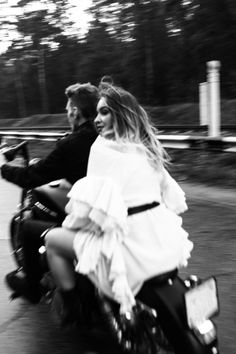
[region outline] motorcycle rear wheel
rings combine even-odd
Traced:
[[[109,299],[100,295],[99,298],[99,308],[107,330],[110,334],[114,342],[121,350],[123,354],[174,354],[173,349],[169,344],[163,333],[157,318],[152,314],[152,310],[140,302],[138,302],[134,311],[134,316],[132,320],[127,320],[125,316],[120,315],[119,310],[119,306]]]

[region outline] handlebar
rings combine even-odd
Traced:
[[[21,152],[21,154],[27,164],[29,161],[29,156],[27,146],[27,141],[24,141],[16,145],[9,146],[6,144],[0,145],[0,150],[2,150],[2,153],[8,162],[13,160],[16,156],[17,152]]]

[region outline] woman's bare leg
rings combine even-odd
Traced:
[[[46,236],[46,245],[48,262],[56,283],[62,290],[67,291],[73,289],[75,286],[75,274],[73,262],[75,255],[73,247],[73,243],[75,235],[75,232],[64,228],[53,228]]]

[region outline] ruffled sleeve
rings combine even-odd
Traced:
[[[77,272],[88,275],[105,293],[106,291],[121,305],[120,310],[124,312],[131,309],[135,302],[134,296],[127,281],[126,268],[121,249],[121,244],[128,230],[127,221],[127,208],[123,200],[119,187],[112,179],[103,177],[87,176],[75,183],[68,195],[70,199],[66,207],[67,216],[64,221],[62,226],[68,228],[73,229],[78,231],[74,240],[74,248],[78,261],[76,268]]]
[[[179,185],[170,175],[167,171],[167,170],[163,169],[163,179],[161,185],[161,189],[162,199],[167,208],[178,214],[185,212],[188,208],[186,202],[185,194],[184,192]]]
[[[102,231],[108,231],[111,229],[118,228],[125,232],[126,225],[127,209],[125,205],[118,186],[109,178],[91,176],[87,176],[77,181],[73,186],[68,195],[70,199],[65,209],[68,214],[63,223],[63,226],[71,229],[78,229],[83,228],[88,222],[92,222],[99,226]]]

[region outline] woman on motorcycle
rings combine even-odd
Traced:
[[[73,303],[76,298],[76,284],[74,266],[77,272],[87,275],[102,292],[119,303],[121,312],[130,311],[135,303],[135,298],[145,281],[157,275],[176,274],[176,270],[186,265],[193,246],[186,231],[182,227],[182,220],[179,214],[187,210],[184,193],[164,167],[168,156],[158,140],[157,132],[151,123],[145,111],[139,104],[133,95],[121,88],[104,83],[101,90],[95,122],[99,135],[91,149],[86,177],[76,182],[69,194],[70,200],[66,207],[67,215],[62,227],[51,230],[46,237],[46,244],[48,261],[56,282],[61,291],[67,310],[68,318],[73,318]]]

